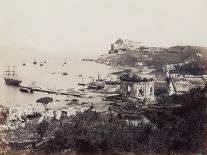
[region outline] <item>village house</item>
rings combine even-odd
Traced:
[[[146,99],[147,100],[153,100],[155,99],[154,94],[154,80],[155,79],[151,78],[150,79],[138,77],[137,75],[129,75],[125,74],[127,75],[122,75],[120,78],[121,83],[120,88],[120,93],[122,97],[130,98],[134,98],[142,100]]]

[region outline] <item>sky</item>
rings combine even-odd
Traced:
[[[34,48],[40,51],[51,51],[55,52],[66,51],[73,53],[89,52],[106,53],[110,48],[110,44],[119,38],[128,39],[142,42],[142,45],[147,46],[162,46],[167,47],[177,45],[190,45],[207,46],[207,0],[0,0],[0,46],[5,46],[23,48]]]

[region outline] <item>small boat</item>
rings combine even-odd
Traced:
[[[78,85],[82,86],[86,86],[86,84],[84,83],[78,83]]]
[[[22,81],[18,79],[17,80],[17,76],[14,65],[13,68],[13,70],[10,70],[10,66],[8,66],[8,70],[6,71],[5,72],[5,77],[4,78],[6,85],[16,86],[20,86],[19,85]]]
[[[20,91],[22,92],[29,93],[33,93],[33,89],[32,88],[20,86]]]
[[[89,58],[83,58],[82,61],[95,61],[93,59]]]
[[[26,64],[24,60],[23,65],[24,67]]]
[[[100,82],[91,82],[87,85],[88,89],[96,89],[97,90],[105,88],[104,87],[104,83]]]
[[[35,65],[37,64],[36,57],[33,62],[34,66]]]
[[[100,77],[99,72],[98,74],[98,79],[96,80],[95,81],[92,77],[92,81],[88,83],[87,87],[89,88],[87,89],[94,89],[98,90],[99,89],[103,89],[105,85],[104,82]]]
[[[67,72],[63,72],[63,75],[68,75],[68,73]]]
[[[66,58],[65,60],[64,65],[67,64]]]
[[[40,66],[43,66],[43,63],[41,61]]]
[[[88,89],[94,89],[98,90],[99,89],[103,89],[105,85],[102,81],[97,81],[99,80],[94,81],[94,80],[90,82],[87,84]]]

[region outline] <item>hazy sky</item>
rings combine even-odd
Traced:
[[[0,45],[5,45],[17,47],[31,47],[43,50],[81,52],[85,51],[90,52],[107,52],[110,47],[110,43],[120,37],[124,39],[129,39],[143,42],[143,45],[160,46],[169,46],[179,44],[185,44],[207,46],[207,0],[0,0]]]

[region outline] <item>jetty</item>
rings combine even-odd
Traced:
[[[50,94],[62,95],[66,95],[69,96],[67,95],[78,97],[80,97],[87,94],[81,91],[70,89],[65,89],[67,90],[62,89],[56,90],[50,89],[46,89],[39,87],[22,86],[21,87],[21,88],[28,89],[28,90],[32,90],[34,93],[34,91],[43,92]]]

